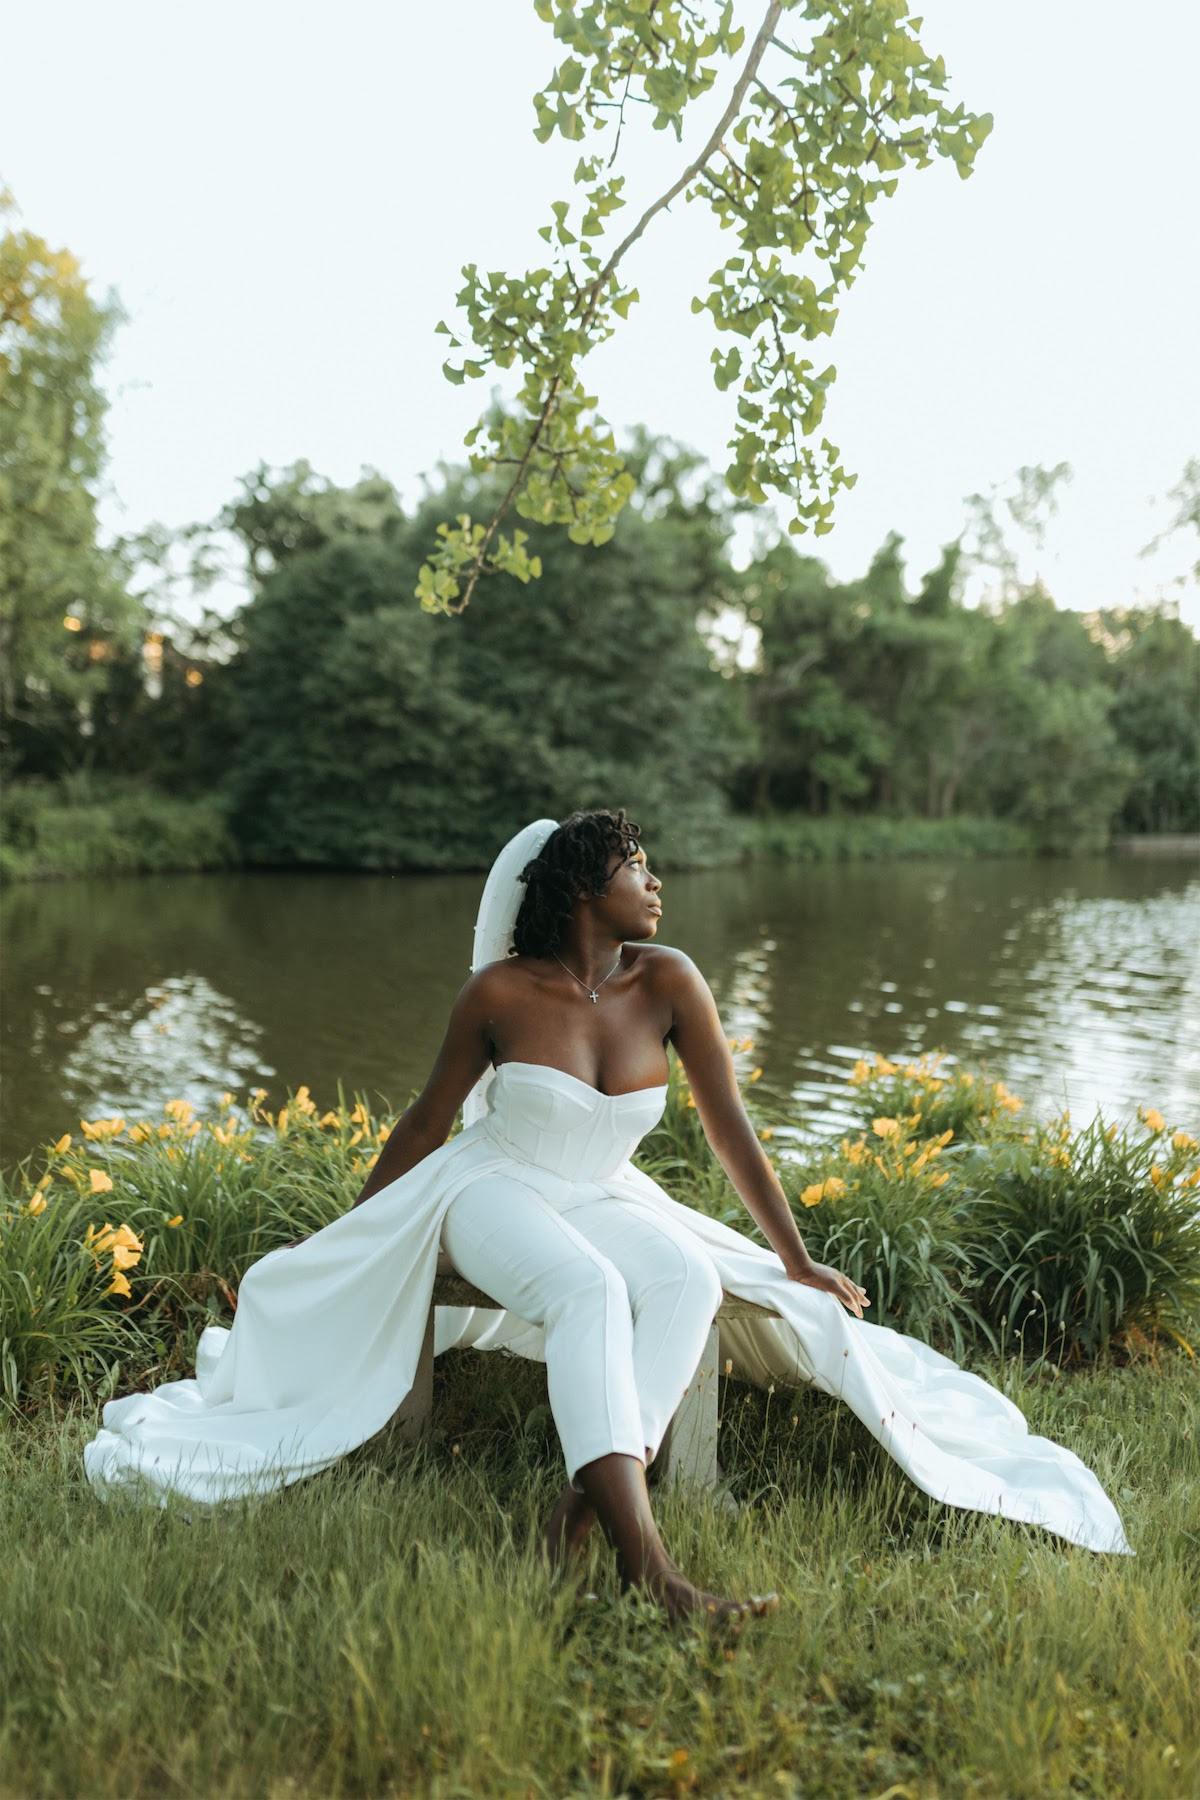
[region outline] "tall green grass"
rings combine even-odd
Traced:
[[[733,1593],[777,1587],[782,1608],[731,1648],[667,1630],[657,1615],[618,1594],[609,1556],[595,1543],[583,1569],[600,1602],[583,1608],[539,1571],[532,1550],[562,1475],[554,1439],[537,1425],[546,1392],[540,1367],[467,1353],[438,1363],[434,1438],[413,1450],[381,1437],[334,1470],[271,1497],[208,1512],[101,1502],[82,1483],[79,1448],[93,1426],[92,1408],[52,1409],[0,1439],[5,1628],[0,1637],[0,1769],[11,1800],[113,1800],[497,1796],[975,1796],[982,1800],[1041,1800],[1054,1795],[1180,1800],[1200,1787],[1200,1618],[1195,1607],[1200,1516],[1200,1389],[1179,1360],[1065,1377],[1012,1360],[985,1369],[1020,1400],[1034,1426],[1075,1447],[1118,1500],[1136,1543],[1137,1558],[1093,1557],[1028,1528],[934,1506],[907,1483],[854,1418],[822,1395],[770,1395],[722,1384],[721,1456],[743,1505],[737,1517],[703,1499],[658,1491],[657,1509],[670,1548],[700,1580]]]

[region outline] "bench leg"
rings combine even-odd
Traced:
[[[656,1463],[662,1480],[705,1490],[715,1490],[718,1482],[717,1443],[719,1343],[718,1328],[714,1321],[695,1373],[667,1430]]]
[[[401,1438],[408,1440],[417,1438],[430,1422],[432,1415],[432,1397],[434,1350],[434,1306],[430,1307],[413,1387],[398,1408],[391,1421],[391,1427]]]

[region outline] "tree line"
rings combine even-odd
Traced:
[[[118,309],[95,302],[71,257],[16,229],[0,239],[0,768],[9,783],[50,787],[82,773],[183,796],[217,795],[247,863],[405,869],[479,866],[529,816],[624,803],[671,859],[710,858],[740,814],[1011,820],[1048,852],[1102,844],[1111,833],[1200,829],[1199,645],[1169,605],[1083,614],[1058,609],[1041,587],[1008,586],[994,605],[962,604],[963,543],[949,545],[935,568],[910,584],[899,537],[889,537],[860,579],[844,583],[786,539],[740,570],[728,554],[737,503],[693,455],[639,432],[623,460],[631,495],[604,545],[576,543],[558,527],[529,522],[526,550],[541,561],[538,583],[497,569],[459,615],[422,609],[412,596],[440,520],[486,514],[500,491],[487,468],[441,469],[422,503],[408,510],[379,474],[342,489],[302,465],[251,474],[218,519],[172,540],[160,533],[105,548],[97,530],[95,493],[104,462],[103,401],[94,373]],[[231,618],[173,621],[155,582],[186,547],[201,572],[222,540],[237,545],[250,595]]]
[[[536,587],[497,573],[473,607],[454,619],[420,610],[410,596],[433,522],[481,504],[480,477],[454,469],[410,512],[380,476],[342,490],[305,467],[255,473],[216,523],[242,546],[252,594],[234,616],[187,631],[119,635],[87,617],[62,645],[92,676],[85,722],[69,689],[4,717],[9,774],[52,779],[79,768],[147,780],[182,795],[218,791],[247,862],[406,869],[474,866],[531,815],[622,802],[675,854],[711,853],[732,815],[873,813],[946,819],[962,814],[1015,821],[1049,852],[1103,843],[1111,831],[1194,831],[1200,824],[1196,699],[1200,646],[1168,607],[1082,615],[1061,609],[1036,585],[992,607],[962,604],[958,545],[910,588],[898,536],[887,539],[860,580],[836,582],[820,560],[781,542],[740,571],[729,560],[730,513],[696,459],[642,434],[626,461],[636,489],[607,546],[575,546],[553,530],[530,530],[544,573]]]

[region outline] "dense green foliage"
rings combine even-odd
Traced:
[[[103,418],[108,405],[97,383],[97,368],[119,314],[115,302],[99,303],[69,251],[53,249],[37,235],[12,227],[0,234],[0,770],[57,775],[80,764],[105,703],[112,655],[140,651],[146,609],[129,593],[122,558],[98,542],[95,495],[104,460]],[[8,196],[0,191],[0,222],[13,210]]]
[[[1073,1136],[1067,1121],[1022,1129],[1019,1101],[998,1082],[930,1056],[903,1068],[880,1059],[858,1064],[852,1078],[862,1131],[776,1165],[812,1253],[842,1266],[873,1294],[873,1317],[962,1354],[1023,1344],[1025,1353],[1067,1363],[1146,1344],[1200,1341],[1200,1143],[1150,1111],[1131,1132],[1095,1122]],[[264,1110],[260,1093],[206,1121],[182,1100],[171,1100],[161,1121],[94,1120],[18,1167],[5,1184],[0,1230],[0,1400],[24,1407],[64,1388],[126,1386],[186,1368],[202,1324],[225,1311],[247,1266],[265,1252],[332,1221],[349,1204],[392,1126],[360,1099],[322,1112],[303,1087],[276,1114]],[[686,1079],[675,1059],[663,1121],[643,1144],[638,1160],[669,1192],[755,1236],[757,1231],[705,1141]],[[761,1103],[752,1070],[745,1089],[767,1146],[787,1116],[783,1103]]]
[[[497,574],[489,603],[451,620],[420,612],[406,593],[432,522],[445,504],[473,503],[479,484],[457,472],[411,516],[378,476],[339,491],[302,466],[275,477],[259,470],[219,522],[241,541],[256,590],[230,625],[212,636],[162,644],[155,687],[146,686],[140,653],[111,653],[106,703],[87,740],[88,763],[127,786],[129,770],[177,794],[211,798],[228,818],[239,857],[248,863],[406,869],[480,868],[527,818],[589,805],[626,804],[666,865],[704,864],[748,853],[793,857],[1053,851],[1103,847],[1113,830],[1200,830],[1200,645],[1169,609],[1080,617],[1036,590],[992,608],[966,608],[958,598],[954,550],[910,593],[895,537],[858,582],[834,583],[821,563],[782,544],[739,573],[726,554],[730,521],[692,458],[643,437],[629,456],[639,490],[601,550],[533,531],[547,573],[536,589]],[[7,871],[104,867],[102,857],[30,857],[29,803],[17,798],[5,831]],[[119,846],[108,866],[178,866]],[[214,860],[205,834],[192,867]],[[756,661],[730,653],[737,633]]]
[[[498,577],[490,603],[451,623],[414,608],[407,590],[441,497],[385,535],[332,538],[318,551],[285,555],[242,617],[238,656],[222,679],[226,729],[238,748],[228,786],[235,832],[253,862],[451,868],[479,863],[531,816],[608,803],[615,792],[668,856],[701,853],[719,837],[724,809],[721,781],[745,732],[729,685],[714,677],[695,619],[724,573],[716,519],[675,502],[652,520],[631,512],[606,555],[590,554],[545,534],[545,579],[536,596],[508,577]]]
[[[225,807],[215,794],[181,799],[124,778],[96,778],[80,773],[54,784],[32,783],[11,786],[6,793],[0,845],[0,882],[33,877],[120,874],[229,867],[237,860],[237,851],[227,825]]]
[[[744,770],[734,796],[757,811],[879,811],[946,819],[959,810],[1023,827],[1040,849],[1103,845],[1115,818],[1156,830],[1195,830],[1200,823],[1196,699],[1200,692],[1200,649],[1193,634],[1165,609],[1090,620],[1058,609],[1037,589],[994,608],[965,608],[956,600],[954,550],[910,598],[905,588],[898,539],[891,539],[859,583],[834,584],[822,564],[782,546],[748,571],[741,591],[748,618],[761,634],[761,671],[747,679],[748,703],[759,730],[754,764]]]

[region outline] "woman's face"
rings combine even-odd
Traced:
[[[653,939],[662,910],[659,898],[662,882],[651,872],[644,850],[636,843],[627,855],[610,858],[606,890],[602,902],[607,922],[611,923],[617,936],[625,940]]]

